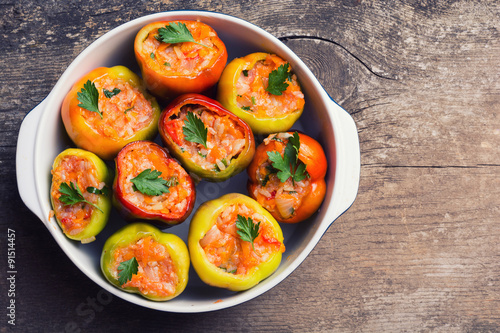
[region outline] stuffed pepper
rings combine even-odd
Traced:
[[[289,130],[303,112],[305,100],[296,76],[292,71],[290,64],[276,55],[259,52],[250,54],[244,57],[235,59],[229,63],[223,72],[218,87],[218,99],[223,106],[247,122],[256,134],[267,134]]]
[[[226,47],[213,28],[199,21],[161,21],[149,24],[142,28],[136,36],[134,46],[135,55],[147,87],[156,96],[163,99],[167,99],[185,93],[194,92],[199,93],[204,91],[216,84],[227,62],[227,52]]]
[[[111,192],[110,188],[112,177],[105,163],[93,153],[79,149],[71,148],[60,153],[54,161],[51,173],[52,179],[50,197],[54,215],[63,232],[68,238],[86,243],[93,241],[96,235],[100,233],[107,223],[111,208]]]
[[[325,196],[326,190],[325,178],[327,167],[327,161],[322,147],[317,141],[306,135],[296,132],[271,134],[258,146],[254,159],[247,170],[249,175],[248,190],[251,197],[255,199],[275,217],[280,222],[295,223],[306,219],[318,210]]]
[[[192,265],[201,279],[207,284],[236,291],[246,290],[256,285],[275,271],[281,262],[282,254],[285,250],[282,231],[275,219],[253,199],[244,195],[236,193],[231,193],[214,200],[206,202],[199,207],[192,219],[188,235],[188,244]]]
[[[124,227],[111,236],[104,245],[101,257],[101,270],[108,281],[118,288],[127,292],[139,294],[148,299],[155,301],[166,301],[172,299],[182,293],[187,285],[190,263],[188,251],[184,242],[177,235],[165,233],[154,227],[143,223],[134,223]]]
[[[124,66],[116,66],[111,68],[101,67],[95,69],[81,78],[71,89],[64,99],[61,112],[64,125],[69,136],[77,146],[94,153],[104,159],[113,159],[121,148],[132,141],[153,139],[157,133],[157,123],[161,111],[155,98],[147,93],[141,79],[134,73]]]
[[[136,141],[125,146],[119,153],[115,160],[116,170],[115,179],[113,185],[113,200],[120,213],[128,220],[141,220],[148,221],[164,228],[181,223],[188,217],[194,207],[195,199],[195,186],[190,176],[175,159],[171,158],[163,148],[154,142],[146,141]]]
[[[189,171],[204,179],[211,181],[222,181],[244,170],[251,161],[255,151],[255,142],[253,134],[249,126],[235,115],[225,109],[216,101],[199,94],[185,94],[174,100],[161,114],[159,124],[159,131],[163,142],[169,150],[183,165]]]

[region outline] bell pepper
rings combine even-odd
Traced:
[[[115,160],[116,170],[113,185],[113,202],[123,217],[128,220],[142,220],[158,226],[164,228],[179,224],[189,216],[194,206],[196,196],[194,183],[189,175],[176,160],[170,157],[166,150],[154,142],[148,141],[136,141],[125,146],[119,153]]]
[[[155,227],[142,223],[133,223],[125,226],[108,238],[103,247],[100,263],[102,272],[107,280],[113,285],[126,292],[139,294],[148,299],[155,301],[166,301],[174,298],[183,292],[187,284],[190,264],[188,251],[185,243],[176,235],[162,232]]]
[[[285,250],[282,231],[279,225],[273,217],[254,200],[247,196],[237,193],[229,193],[217,199],[205,202],[198,208],[191,221],[188,236],[188,246],[192,264],[200,279],[210,285],[235,291],[246,290],[256,285],[261,281],[269,276],[278,268]]]
[[[110,160],[114,158],[120,149],[130,142],[153,139],[157,133],[157,123],[161,111],[156,99],[147,93],[142,81],[137,75],[127,68],[122,66],[108,67],[100,67],[91,71],[76,82],[64,99],[61,110],[62,119],[67,132],[72,141],[80,148],[93,152],[103,159]]]
[[[51,173],[52,177],[50,197],[54,215],[63,232],[68,238],[86,243],[93,241],[96,235],[100,233],[107,223],[111,209],[111,191],[110,187],[112,178],[107,166],[99,157],[92,153],[81,149],[71,148],[63,151],[54,160]]]
[[[215,30],[208,25],[198,21],[182,21],[161,21],[151,23],[145,26],[137,33],[134,44],[135,56],[148,89],[157,97],[166,100],[184,93],[194,92],[199,93],[208,89],[216,84],[227,62],[227,51],[225,45],[218,36]],[[187,37],[182,40],[178,37]]]
[[[275,55],[261,52],[257,52],[233,60],[227,65],[222,74],[218,85],[217,100],[226,108],[248,123],[255,134],[269,134],[289,130],[301,115],[304,108],[304,97],[296,77],[291,71],[289,63]]]
[[[161,113],[159,124],[159,132],[163,143],[173,156],[177,158],[186,169],[204,179],[211,181],[223,181],[245,169],[251,161],[255,151],[255,139],[249,126],[239,118],[225,109],[216,101],[200,94],[184,94],[172,101]]]
[[[247,188],[250,196],[256,200],[274,216],[279,222],[294,223],[305,220],[318,210],[325,197],[326,187],[325,177],[327,168],[327,160],[322,147],[316,140],[304,134],[296,132],[270,134],[257,148],[254,158],[247,170],[249,177]]]

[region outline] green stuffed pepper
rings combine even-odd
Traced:
[[[283,243],[283,236],[281,228],[271,214],[264,209],[259,203],[247,196],[236,193],[231,193],[214,200],[208,201],[201,205],[193,217],[190,225],[188,237],[188,245],[193,266],[202,281],[210,285],[235,291],[246,290],[256,285],[261,281],[271,275],[279,266],[285,247]]]
[[[65,150],[58,155],[54,161],[51,173],[52,177],[50,196],[54,215],[63,232],[68,238],[86,243],[93,241],[95,237],[104,227],[107,223],[111,208],[111,192],[110,188],[112,177],[107,166],[96,154],[80,149],[71,148]]]
[[[285,131],[289,130],[303,113],[305,103],[304,96],[296,76],[292,71],[290,64],[276,55],[261,52],[257,52],[231,61],[224,70],[218,84],[217,100],[227,109],[248,123],[255,134],[267,134]]]
[[[148,299],[155,301],[166,301],[172,299],[182,293],[187,285],[190,262],[187,248],[184,242],[176,235],[162,232],[158,229],[148,224],[140,223],[134,223],[126,226],[116,232],[105,242],[101,257],[101,268],[104,275],[109,282],[118,288],[130,293],[136,293]]]

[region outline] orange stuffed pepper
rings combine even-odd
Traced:
[[[163,99],[168,99],[184,93],[192,92],[197,93],[203,92],[216,84],[227,62],[227,52],[226,47],[213,28],[199,21],[161,21],[149,24],[142,28],[136,36],[134,46],[135,55],[147,87],[156,97]]]
[[[306,135],[296,132],[286,132],[284,133],[272,134],[267,137],[262,144],[258,146],[253,160],[247,169],[249,177],[248,188],[250,196],[256,200],[274,216],[279,222],[294,223],[305,220],[318,210],[326,195],[326,185],[325,178],[327,167],[327,161],[322,147],[317,141]]]

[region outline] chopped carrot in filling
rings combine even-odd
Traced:
[[[276,55],[268,55],[264,60],[256,62],[255,66],[247,71],[242,72],[236,84],[237,106],[259,117],[278,117],[293,113],[295,111],[303,108],[305,103],[303,94],[297,81],[296,75],[292,75],[290,80],[287,79],[288,86],[282,95],[273,95],[266,91],[269,79],[269,74],[280,66],[287,63]]]
[[[102,136],[113,138],[128,138],[149,125],[154,117],[154,110],[150,101],[146,99],[142,92],[137,88],[132,86],[129,82],[119,79],[114,79],[107,75],[103,75],[93,81],[99,93],[99,109],[103,115],[102,120],[98,113],[89,111],[83,109],[82,115],[90,126]],[[109,98],[104,95],[104,89],[110,92],[117,88],[120,92]]]
[[[244,275],[251,269],[268,260],[270,256],[277,252],[285,252],[285,246],[276,237],[275,232],[263,216],[253,211],[244,204],[228,205],[217,218],[216,222],[200,241],[200,244],[206,254],[208,260],[214,265],[227,272],[240,275]],[[251,218],[256,225],[260,222],[259,233],[253,244],[253,248],[251,242],[243,241],[237,233],[237,228],[236,223],[238,214],[247,218]]]
[[[243,150],[246,142],[244,129],[236,122],[228,116],[221,116],[200,105],[193,105],[189,104],[183,106],[178,114],[170,118],[166,125],[166,129],[173,140],[180,148],[183,153],[189,155],[192,161],[206,170],[213,170],[220,171],[225,170],[231,162],[231,159],[236,158]],[[192,112],[201,120],[208,131],[206,147],[202,144],[186,140],[183,131],[188,112]]]
[[[219,53],[218,47],[213,43],[212,38],[217,37],[216,33],[211,30],[209,26],[201,25],[196,22],[186,22],[187,27],[191,33],[195,41],[203,45],[191,42],[187,42],[172,44],[158,41],[154,36],[158,36],[158,29],[151,30],[143,44],[143,52],[144,56],[148,61],[149,67],[153,68],[156,72],[162,73],[165,75],[176,75],[187,76],[196,74],[208,67],[217,57]]]
[[[311,182],[309,176],[300,181],[293,181],[291,177],[282,183],[278,177],[277,173],[272,166],[271,161],[268,159],[258,167],[256,178],[259,182],[252,193],[255,199],[265,208],[270,211],[278,212],[284,220],[285,219],[292,217],[294,213],[302,204],[303,200],[311,191]],[[278,149],[277,151],[283,155],[286,145],[285,141],[288,139],[289,134],[285,133],[280,133],[269,139],[264,140],[264,144],[268,144],[272,140],[276,140],[275,145]]]
[[[59,164],[52,172],[52,183],[51,194],[53,198],[55,215],[62,226],[63,232],[69,235],[75,235],[83,231],[90,222],[92,212],[95,208],[88,204],[84,203],[79,203],[72,205],[65,205],[58,199],[62,195],[59,191],[60,184],[73,182],[79,187],[86,201],[96,204],[99,196],[87,192],[86,188],[90,186],[101,189],[105,186],[105,182],[99,182],[97,175],[97,170],[92,162],[84,158],[72,155],[68,155],[63,157]]]
[[[152,145],[141,145],[125,154],[120,164],[121,172],[120,182],[124,199],[149,212],[156,212],[169,215],[173,218],[184,215],[188,208],[189,200],[192,194],[191,182],[188,179],[189,176],[175,160],[171,159],[165,160],[164,155],[159,153],[156,147]],[[160,177],[170,182],[169,192],[156,196],[146,195],[134,190],[134,185],[130,180],[146,169],[156,170],[162,173]]]
[[[135,243],[130,244],[125,247],[119,248],[114,252],[114,263],[113,272],[118,280],[118,266],[123,262],[131,259],[135,257],[139,265],[137,274],[132,274],[132,279],[123,284],[122,287],[133,287],[138,288],[141,293],[145,295],[162,296],[169,296],[174,294],[178,283],[178,278],[175,265],[165,246],[155,240],[150,236],[140,239]]]

